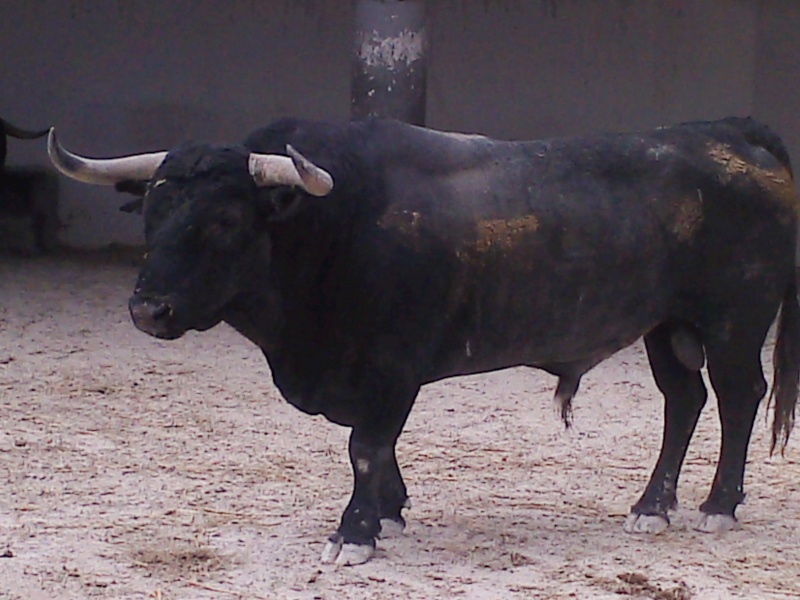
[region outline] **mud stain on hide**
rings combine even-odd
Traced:
[[[418,211],[400,210],[395,210],[384,214],[377,222],[378,226],[385,230],[394,230],[413,241],[418,241],[419,237],[419,230],[422,219],[421,215]]]
[[[677,201],[675,206],[674,219],[671,225],[671,230],[677,239],[683,242],[688,242],[693,238],[701,226],[703,219],[703,199],[701,190],[697,189],[697,197],[689,197],[683,198]]]
[[[477,222],[477,239],[474,248],[480,253],[486,252],[493,248],[504,250],[512,249],[526,234],[536,232],[540,226],[538,220],[533,214],[508,220],[504,219],[485,220]]]
[[[733,152],[730,145],[722,143],[709,143],[707,152],[708,156],[721,167],[721,172],[717,175],[721,183],[728,184],[738,176],[743,176],[749,179],[780,202],[796,213],[800,207],[790,173],[785,168],[769,169],[748,162]]]
[[[722,171],[719,176],[720,180],[724,183],[728,183],[737,175],[747,175],[752,167],[748,163],[738,156],[734,154],[728,144],[717,143],[715,144],[709,144],[707,154],[713,161],[722,167]]]

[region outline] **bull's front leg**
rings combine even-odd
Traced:
[[[361,564],[369,560],[374,551],[377,538],[402,530],[405,524],[401,512],[408,504],[407,492],[395,456],[395,444],[404,426],[419,388],[397,384],[398,379],[392,379],[392,385],[381,386],[373,396],[382,400],[366,405],[360,417],[353,426],[349,442],[349,455],[354,477],[353,493],[336,532],[330,537],[322,555],[322,561],[345,565]]]
[[[393,443],[391,459],[384,467],[381,476],[379,495],[380,538],[385,538],[401,533],[405,527],[405,520],[402,515],[402,509],[412,507],[407,494],[407,489],[403,481],[395,455],[395,447]]]
[[[354,489],[349,503],[343,514],[340,524],[336,532],[330,537],[322,555],[322,562],[344,565],[352,565],[361,564],[368,561],[374,552],[377,538],[381,531],[381,485],[384,474],[394,461],[393,440],[387,442],[354,428],[351,434],[349,444],[349,456],[354,475]]]

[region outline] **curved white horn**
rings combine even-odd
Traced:
[[[312,195],[320,197],[329,194],[333,187],[333,179],[327,171],[315,165],[294,149],[291,145],[287,145],[287,152],[290,156],[251,153],[249,159],[249,170],[258,186],[277,185],[290,185],[300,187]]]
[[[119,182],[129,180],[146,180],[151,179],[156,170],[166,156],[168,152],[161,152],[141,154],[109,159],[92,159],[79,156],[70,152],[60,145],[56,137],[55,128],[51,128],[48,137],[47,150],[52,163],[60,172],[69,177],[86,183],[102,185],[113,185]]]

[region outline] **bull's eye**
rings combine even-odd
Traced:
[[[229,215],[221,215],[217,220],[217,226],[224,230],[230,230],[234,229],[237,225],[237,220],[233,216]]]
[[[206,240],[218,245],[226,246],[231,243],[237,238],[241,228],[241,218],[235,212],[229,211],[222,211],[215,215],[205,228],[205,236]]]
[[[272,201],[274,205],[279,212],[284,212],[293,204],[297,197],[297,193],[294,189],[288,188],[281,188],[272,195]]]

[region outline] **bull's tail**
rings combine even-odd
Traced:
[[[737,129],[749,144],[763,148],[771,154],[792,174],[792,170],[790,158],[788,151],[781,138],[767,126],[749,117],[731,117],[722,120],[722,123],[732,126]]]
[[[770,401],[774,403],[774,413],[771,446],[772,453],[778,448],[783,452],[788,442],[794,424],[800,384],[800,308],[797,297],[797,281],[793,272],[791,281],[785,291],[778,320],[776,340],[773,356],[774,375]],[[791,164],[788,152],[781,138],[765,125],[750,118],[732,118],[724,120],[739,130],[749,144],[762,147],[769,152],[792,174]]]
[[[774,402],[774,415],[771,448],[771,453],[778,447],[783,453],[794,425],[800,378],[800,308],[797,297],[797,285],[794,279],[787,287],[782,303],[778,321],[776,341],[773,357],[774,377],[770,400]]]
[[[26,130],[17,127],[8,122],[3,119],[0,119],[0,124],[7,135],[19,139],[34,139],[42,137],[48,133],[49,129],[38,130],[34,131]]]

